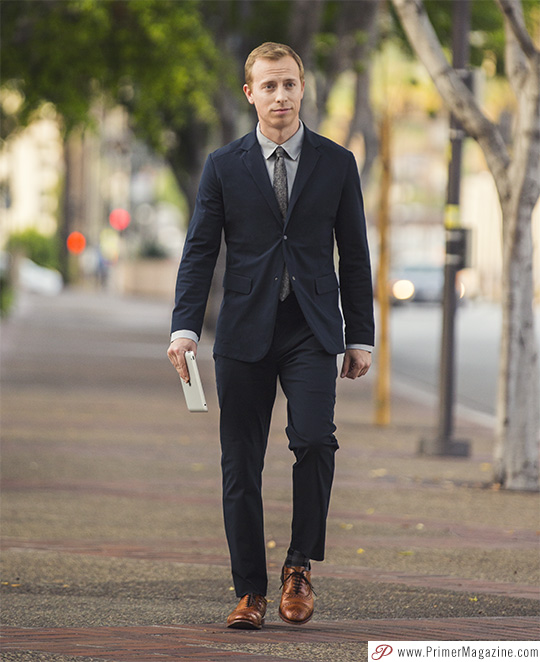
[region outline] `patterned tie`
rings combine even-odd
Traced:
[[[285,161],[285,151],[282,146],[278,146],[275,151],[275,160],[273,186],[283,221],[284,221],[287,213],[288,201],[288,194],[287,175]],[[280,301],[284,301],[291,291],[290,278],[285,264],[282,277],[279,297]]]

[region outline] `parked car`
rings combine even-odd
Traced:
[[[25,290],[34,293],[52,296],[59,294],[63,288],[63,280],[61,275],[58,271],[40,266],[29,259],[23,258],[20,263],[18,277],[20,287]]]
[[[16,262],[17,268],[17,274],[15,275],[16,285],[25,291],[47,295],[57,295],[63,290],[63,280],[61,275],[58,271],[40,266],[28,258],[23,257]],[[10,279],[11,259],[10,254],[4,251],[0,251],[0,280],[7,284]]]
[[[444,267],[435,265],[413,265],[403,267],[393,275],[389,283],[389,291],[392,304],[410,302],[438,303],[442,301],[444,282]],[[462,298],[465,294],[463,285],[458,282],[457,289],[458,298]]]

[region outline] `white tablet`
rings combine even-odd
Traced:
[[[190,378],[188,383],[181,381],[188,410],[192,412],[207,412],[208,409],[200,376],[196,361],[195,354],[191,351],[186,351],[185,356]]]

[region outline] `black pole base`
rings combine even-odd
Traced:
[[[444,438],[446,439],[421,439],[419,446],[419,455],[446,457],[470,457],[471,453],[471,443],[467,440],[454,440]]]

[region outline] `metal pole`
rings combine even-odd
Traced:
[[[462,146],[465,134],[458,120],[452,115],[450,119],[450,133],[451,155],[448,174],[447,202],[445,212],[446,252],[444,275],[443,304],[443,321],[439,381],[439,415],[437,435],[434,440],[422,440],[420,447],[421,452],[432,455],[459,456],[467,456],[470,452],[470,444],[466,441],[453,439],[454,424],[455,376],[455,319],[457,307],[456,284],[457,273],[464,265],[465,231],[461,226],[460,211],[460,197]],[[469,58],[470,0],[453,0],[453,29],[452,36],[453,58],[453,67],[466,80],[468,74],[467,65]]]
[[[379,314],[378,365],[375,393],[375,408],[374,423],[379,426],[385,426],[390,423],[391,415],[391,391],[390,387],[391,363],[390,334],[390,306],[389,293],[386,285],[389,281],[390,259],[390,248],[389,243],[390,221],[389,202],[391,183],[391,121],[389,112],[386,108],[381,121],[380,136],[380,151],[382,168],[378,222],[379,230],[379,259],[377,279],[378,287]]]

